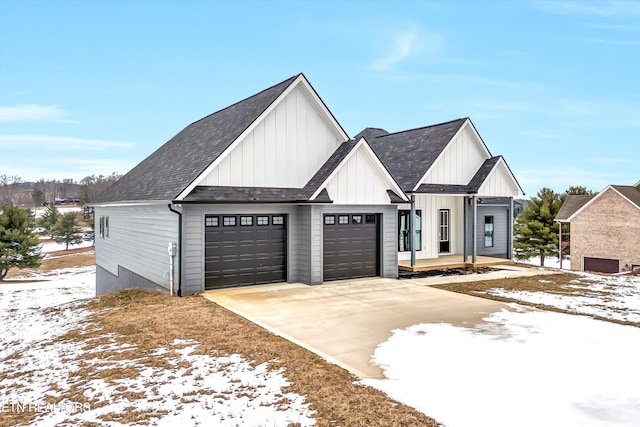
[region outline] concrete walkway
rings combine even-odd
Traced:
[[[477,324],[489,314],[504,309],[509,309],[507,305],[494,301],[446,291],[426,286],[441,283],[481,280],[528,275],[546,274],[539,270],[505,265],[509,270],[477,275],[439,277],[405,280],[374,278],[332,282],[317,286],[298,284],[276,284],[226,289],[204,292],[204,297],[291,341],[308,349],[362,378],[383,378],[381,368],[370,365],[369,361],[377,346],[388,339],[394,329],[403,329],[416,324],[445,322],[460,326]]]

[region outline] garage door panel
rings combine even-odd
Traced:
[[[258,215],[224,215],[225,218],[236,217],[235,225],[224,225],[221,215],[218,220],[205,220],[205,289],[266,283],[281,282],[286,280],[286,264],[285,260],[286,240],[286,233],[285,224],[272,224],[272,216],[265,222],[265,215],[260,215],[261,224],[257,224]],[[234,224],[230,219],[226,224]]]
[[[327,214],[324,218],[323,255],[323,265],[324,281],[350,278],[375,276],[379,275],[378,244],[379,233],[375,214],[373,216],[374,220],[369,223],[362,222],[358,223],[354,222],[352,214],[346,215],[342,214],[336,215]],[[340,220],[344,221],[348,216],[348,224],[339,224]],[[365,215],[356,214],[360,219],[364,219]],[[326,216],[333,217],[327,220]],[[334,223],[330,224],[332,219]]]

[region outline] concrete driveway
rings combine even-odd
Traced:
[[[423,279],[405,280],[371,278],[333,282],[317,286],[298,284],[276,284],[208,291],[203,296],[263,327],[322,356],[363,378],[383,378],[381,369],[368,363],[378,345],[390,337],[392,330],[405,328],[416,324],[445,322],[460,326],[478,324],[486,315],[508,307],[502,303],[441,290],[427,286]]]

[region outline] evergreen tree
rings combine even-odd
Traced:
[[[41,217],[39,221],[39,226],[43,227],[50,233],[60,217],[59,211],[55,205],[49,205],[45,212]]]
[[[530,258],[536,256],[540,256],[540,265],[544,266],[545,257],[554,256],[558,256],[558,225],[554,220],[562,204],[561,196],[548,188],[543,188],[538,192],[537,197],[532,197],[526,207],[516,220],[514,231],[514,247],[515,257],[521,260]]]
[[[24,268],[34,268],[39,266],[42,256],[40,253],[39,240],[32,230],[30,226],[29,210],[10,205],[0,207],[0,281],[5,278],[9,269],[13,267]]]
[[[45,199],[45,194],[40,187],[35,186],[32,192],[32,198],[35,206],[40,206],[44,203]]]
[[[72,245],[82,243],[82,236],[81,229],[79,225],[78,217],[76,212],[67,212],[60,216],[51,231],[51,235],[54,241],[58,243],[65,243],[65,250],[68,250],[70,244]]]

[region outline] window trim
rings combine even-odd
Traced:
[[[240,221],[239,223],[241,227],[244,226],[253,226],[253,216],[249,215],[241,215],[240,217]],[[246,222],[247,219],[248,221],[248,223],[242,223],[244,222],[242,221]]]
[[[218,215],[209,215],[205,216],[205,227],[218,227],[220,226],[220,222],[219,217]],[[207,221],[210,220],[215,220],[215,224],[208,224]]]
[[[228,216],[223,216],[223,227],[232,227],[237,226],[237,217],[234,215],[226,215]],[[228,224],[227,221],[228,220],[233,220],[233,223],[229,222]]]
[[[267,215],[257,215],[256,218],[256,226],[268,226],[270,223],[269,216]],[[261,220],[263,220],[266,219],[266,223],[261,223]]]
[[[494,232],[495,234],[495,219],[494,215],[484,215],[484,241],[483,243],[485,248],[494,247],[495,245]],[[490,239],[490,243],[487,245],[487,239]],[[491,230],[487,230],[489,224],[490,226]],[[487,219],[490,219],[490,222],[487,222]]]
[[[324,218],[324,225],[335,225],[336,223],[336,216],[334,215],[325,215]],[[328,220],[331,218],[331,221]]]

